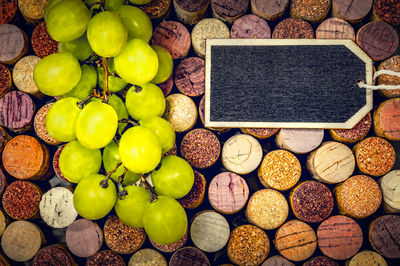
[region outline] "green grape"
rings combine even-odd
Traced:
[[[118,92],[124,89],[128,84],[128,83],[118,77],[110,76],[108,78],[108,90],[112,92]],[[104,89],[104,68],[99,66],[97,68],[97,80],[98,84],[101,89]],[[108,65],[108,69],[110,73],[116,73],[112,69],[113,64],[113,60],[109,59],[107,59]]]
[[[76,104],[79,102],[79,99],[71,97],[66,97],[68,98],[61,99],[57,101],[52,105],[47,114],[45,123],[46,129],[51,136],[57,140],[63,142],[68,142],[76,139],[76,121],[78,116],[81,111]]]
[[[104,148],[103,153],[103,164],[106,171],[107,172],[109,172],[115,168],[121,161],[117,144],[113,141],[112,141]],[[128,170],[124,177],[122,185],[129,185],[133,184],[139,180],[140,179],[139,175]],[[116,171],[116,172],[111,175],[112,180],[118,183],[118,177],[122,175],[124,171],[124,165],[121,165]]]
[[[158,60],[157,55],[150,45],[141,39],[132,39],[127,42],[125,46],[120,53],[114,58],[114,62],[116,70],[119,76],[127,82],[133,84],[137,85],[141,85],[145,84],[149,82],[153,79],[157,72],[158,68]]]
[[[79,215],[87,219],[94,220],[100,219],[106,216],[112,209],[117,199],[116,189],[114,183],[110,180],[106,183],[109,185],[105,188],[101,187],[101,182],[105,179],[104,175],[97,174],[93,174],[84,178],[79,182],[74,191],[74,196],[73,198],[74,206]]]
[[[194,181],[194,173],[192,168],[188,162],[181,158],[177,156],[173,155],[165,156],[161,161],[161,166],[159,169],[152,172],[152,182],[158,194],[172,197],[176,199],[180,198],[186,195],[191,189],[193,185]]]
[[[125,3],[125,0],[105,0],[105,2],[104,6],[105,10],[110,11],[115,11],[121,6]]]
[[[149,42],[152,35],[152,30],[153,32],[151,20],[147,14],[139,8],[133,6],[123,5],[116,10],[116,12],[123,20],[127,28],[128,32],[128,40],[132,39],[137,38],[144,40],[145,42]]]
[[[137,126],[128,129],[122,136],[120,140],[119,147],[119,152],[122,163],[131,171],[135,173],[144,174],[149,172],[155,169],[161,159],[161,147],[159,143],[155,134],[149,129],[142,126]]]
[[[68,181],[72,183],[76,183],[80,182],[83,178],[88,176],[99,172],[101,166],[102,158],[100,150],[89,149],[83,146],[76,140],[66,144],[60,155],[59,162],[59,166],[60,170],[63,175]]]
[[[164,112],[166,103],[165,102],[164,94],[158,86],[151,83],[148,83],[143,85],[138,89],[134,87],[130,88],[127,93],[126,97],[125,102],[128,112],[135,120],[140,120],[152,116],[162,116]]]
[[[170,197],[166,196],[158,196],[158,199],[146,205],[146,209],[143,218],[143,222],[145,230],[150,239],[160,244],[170,244],[176,242],[183,237],[187,229],[187,218],[186,213],[183,207],[174,199]]]
[[[49,9],[46,20],[46,25],[49,35],[55,40],[59,42],[67,42],[72,41],[78,38],[84,34],[88,26],[89,21],[90,17],[90,13],[88,9],[84,3],[80,0],[62,0]]]
[[[45,21],[47,18],[47,16],[49,12],[52,8],[53,7],[57,4],[63,0],[50,0],[46,6],[43,14],[44,16]]]
[[[149,117],[142,119],[144,120],[139,121],[139,124],[152,130],[155,134],[162,148],[162,153],[166,153],[167,152],[174,146],[175,142],[175,132],[173,128],[170,123],[166,120],[160,117],[156,116],[151,116],[153,117]]]
[[[98,149],[106,146],[113,138],[117,130],[118,124],[118,116],[116,112],[112,106],[108,104],[98,101],[93,101],[86,105],[78,116],[76,123],[76,135],[79,142],[84,146],[90,149]]]
[[[126,28],[122,20],[116,13],[109,11],[105,11],[97,14],[91,18],[88,25],[87,34],[88,41],[93,51],[100,56],[105,57],[113,57],[119,54],[124,46],[127,40],[128,33]]]
[[[67,42],[59,42],[58,44],[58,48],[59,52],[69,52],[73,54],[78,60],[83,61],[87,59],[93,54],[93,50],[91,48],[87,39],[87,37],[86,33],[79,38],[78,39]]]
[[[143,5],[148,3],[152,1],[153,0],[129,0],[130,3],[137,5]]]
[[[143,218],[145,211],[146,204],[150,203],[150,197],[148,192],[144,188],[137,186],[131,185],[124,188],[124,189],[127,194],[122,200],[118,198],[114,207],[117,215],[122,221],[124,223],[129,226],[137,228],[144,228],[143,222]]]
[[[67,53],[57,53],[51,54],[40,60],[36,65],[34,69],[33,77],[36,84],[40,91],[45,94],[51,96],[58,96],[66,93],[74,88],[78,83],[82,75],[82,71],[79,63],[77,59],[70,53],[66,52]]]
[[[171,75],[173,70],[173,60],[169,52],[164,48],[159,46],[153,45],[152,47],[156,53],[158,57],[159,64],[158,71],[156,75],[152,80],[151,83],[158,84],[162,83],[168,79]]]
[[[94,66],[84,64],[84,65],[81,66],[82,72],[81,78],[77,85],[71,90],[65,94],[64,94],[60,96],[61,98],[70,97],[74,97],[80,100],[84,100],[86,98],[90,95],[97,84],[97,74],[95,69]]]

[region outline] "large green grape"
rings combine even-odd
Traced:
[[[140,120],[152,116],[162,116],[164,112],[166,103],[165,102],[165,98],[163,93],[159,87],[151,83],[148,83],[143,85],[138,89],[134,87],[130,88],[127,93],[125,102],[128,112],[135,120]]]
[[[126,28],[122,20],[116,13],[109,11],[101,12],[90,19],[88,26],[87,33],[87,37],[90,45],[94,52],[100,56],[105,57],[113,57],[119,54],[124,46],[127,40],[128,33]]]
[[[114,62],[116,70],[120,77],[129,83],[137,85],[141,85],[145,84],[149,82],[153,79],[157,72],[158,68],[158,60],[157,55],[150,45],[141,39],[132,39],[127,42],[125,46],[120,53],[114,58]]]
[[[64,142],[68,142],[76,139],[76,121],[78,116],[81,111],[76,104],[79,102],[79,99],[71,97],[68,97],[57,101],[52,105],[47,114],[46,119],[45,125],[47,130],[52,137],[59,141]]]
[[[142,126],[137,126],[128,129],[122,136],[120,140],[119,147],[119,152],[122,163],[130,170],[135,173],[144,174],[149,172],[155,169],[161,159],[161,146],[158,141],[156,135],[149,129]]]
[[[37,63],[34,69],[33,77],[36,84],[40,91],[45,94],[51,96],[58,96],[66,93],[74,88],[78,83],[81,77],[82,73],[80,65],[78,61],[71,53],[66,52],[64,53],[56,53],[48,55]]]
[[[104,6],[105,10],[110,11],[115,11],[121,6],[125,3],[125,0],[105,0],[105,2]]]
[[[153,117],[148,117],[143,119],[139,121],[139,124],[150,129],[155,133],[160,144],[162,148],[162,153],[166,153],[167,152],[174,146],[175,142],[175,132],[171,124],[166,120],[160,117],[156,116],[151,116]]]
[[[93,101],[86,105],[78,116],[76,123],[76,134],[77,138],[82,145],[90,149],[98,149],[106,146],[113,138],[117,130],[118,124],[118,116],[116,112],[112,106],[108,104],[98,101]]]
[[[43,16],[44,14],[44,18],[46,21],[48,13],[52,7],[53,7],[62,0],[50,0],[46,6],[44,10]]]
[[[53,39],[59,42],[67,42],[72,41],[78,38],[84,34],[88,26],[89,21],[90,17],[90,13],[88,9],[84,3],[80,0],[62,0],[49,9],[46,19],[46,24],[48,32]]]
[[[145,210],[146,205],[150,202],[150,198],[149,194],[145,189],[138,186],[130,185],[132,186],[126,186],[124,189],[127,194],[123,199],[117,199],[115,206],[115,210],[117,215],[126,225],[137,228],[144,228],[143,222],[143,218]]]
[[[172,57],[168,51],[164,48],[159,46],[153,45],[152,47],[156,53],[158,57],[159,65],[158,70],[156,75],[152,80],[151,82],[155,84],[159,84],[164,82],[165,81],[171,76],[173,69],[173,61]]]
[[[115,168],[121,161],[119,153],[119,149],[117,145],[114,141],[112,141],[104,148],[103,153],[103,164],[106,171],[107,172],[109,172]],[[133,184],[140,179],[139,175],[128,170],[124,177],[123,184],[125,185],[129,185]],[[118,177],[122,175],[124,171],[124,165],[121,165],[117,170],[117,171],[110,176],[117,184],[118,180],[119,182]]]
[[[97,174],[93,174],[82,179],[75,188],[73,202],[74,202],[74,206],[79,215],[87,219],[94,220],[100,219],[107,215],[112,209],[117,199],[116,189],[113,181],[109,180],[107,181],[108,186],[104,188],[99,184],[105,179],[104,175]]]
[[[84,64],[84,65],[81,66],[82,72],[81,78],[77,85],[71,90],[65,94],[61,95],[61,98],[70,97],[74,97],[80,100],[84,100],[86,98],[90,95],[97,84],[97,74],[95,69],[94,66]]]
[[[143,5],[148,3],[152,1],[153,0],[129,0],[130,3],[137,5]]]
[[[59,166],[60,170],[63,175],[68,181],[73,183],[77,183],[85,177],[99,172],[101,165],[102,159],[100,150],[89,149],[83,146],[76,140],[66,144],[60,155],[59,160]]]
[[[128,84],[127,82],[122,79],[118,77],[112,76],[110,75],[108,78],[108,90],[112,92],[118,92],[125,88]],[[104,89],[104,68],[98,65],[97,70],[97,74],[98,84],[101,89]],[[114,64],[112,59],[107,59],[109,73],[115,73],[115,69]]]
[[[145,230],[148,235],[150,239],[160,244],[170,244],[176,242],[183,237],[187,229],[187,218],[186,213],[183,207],[174,199],[170,197],[166,196],[158,196],[158,199],[146,205],[146,209],[143,218],[143,222]]]
[[[75,40],[67,42],[59,42],[58,44],[58,48],[59,52],[69,52],[73,54],[78,60],[83,61],[89,58],[93,53],[93,51],[88,42],[86,34],[83,34],[81,37]]]
[[[128,32],[128,41],[135,38],[139,38],[145,41],[145,42],[149,42],[152,35],[152,25],[151,20],[147,14],[139,8],[132,6],[127,5],[123,5],[116,10],[116,12],[123,20],[127,28]]]
[[[161,167],[157,170],[153,171],[151,175],[153,184],[157,193],[161,195],[164,195],[172,197],[176,199],[180,198],[186,195],[191,189],[193,185],[194,181],[194,173],[192,168],[188,162],[181,158],[177,156],[173,155],[165,156],[161,161]]]

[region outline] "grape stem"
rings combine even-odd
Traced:
[[[77,103],[77,105],[79,109],[83,109],[84,105],[92,98],[95,96],[95,92],[93,93],[87,97],[83,100]]]
[[[125,166],[123,174],[118,177],[118,195],[121,200],[123,200],[126,196],[128,194],[123,188],[122,184],[125,176],[128,170]]]
[[[82,64],[95,64],[93,65],[99,66],[101,63],[99,59],[95,59],[99,56],[97,54],[93,52],[88,58],[83,61],[82,60]]]
[[[137,121],[132,120],[124,118],[122,119],[117,122],[122,123],[132,124],[133,126],[137,126],[139,125]]]
[[[145,185],[146,189],[147,190],[151,192],[151,197],[150,201],[152,202],[158,198],[157,195],[156,191],[155,191],[154,187],[149,184],[146,179],[143,175],[139,175],[142,182]]]
[[[108,186],[108,181],[111,175],[117,171],[118,169],[122,164],[122,162],[121,162],[117,164],[115,168],[106,174],[106,178],[103,180],[102,180],[100,184],[102,188],[107,188]]]
[[[102,57],[102,64],[104,72],[104,90],[102,98],[103,102],[108,103],[108,100],[111,94],[110,90],[109,92],[108,82],[108,78],[110,74],[108,70],[108,66],[107,61],[105,57]],[[102,0],[102,5],[104,5],[104,1],[106,0]]]

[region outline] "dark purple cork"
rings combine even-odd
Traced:
[[[400,216],[396,215],[384,215],[371,223],[370,230],[369,239],[371,243],[373,248],[379,253],[385,257],[390,258],[396,259],[400,258]]]
[[[126,265],[122,258],[117,254],[109,250],[104,250],[99,252],[88,258],[87,263],[86,261],[86,266],[92,266],[107,265],[120,266],[124,266]]]
[[[224,18],[230,18],[235,17],[246,11],[249,3],[249,0],[211,0],[211,4],[212,8],[216,14]]]
[[[5,95],[0,100],[0,122],[7,128],[15,132],[19,133],[28,130],[32,122],[35,112],[35,107],[34,103],[29,95],[25,93],[18,91],[11,91]]]
[[[211,265],[205,253],[202,251],[194,247],[184,247],[173,254],[170,260],[169,266],[187,266],[191,265],[202,266],[207,266]]]
[[[306,261],[303,265],[304,266],[338,266],[338,265],[335,261],[330,258],[323,256],[319,256],[312,258]]]
[[[61,265],[66,266],[73,265],[71,260],[73,259],[71,257],[65,249],[56,245],[52,245],[43,248],[38,251],[33,260],[33,266],[52,265]]]
[[[201,10],[207,6],[209,4],[210,0],[175,0],[176,4],[181,8],[187,11],[191,12],[195,12]]]
[[[195,97],[204,94],[205,88],[205,60],[201,58],[197,57],[189,57],[182,60],[175,70],[175,84],[179,91],[188,96]]]

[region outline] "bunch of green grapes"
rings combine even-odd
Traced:
[[[126,5],[123,0],[107,0],[99,2],[94,0],[50,0],[44,15],[49,35],[58,42],[59,52],[43,58],[34,68],[34,79],[40,91],[49,96],[54,96],[57,100],[49,110],[46,120],[46,128],[50,135],[59,141],[67,143],[60,154],[59,163],[61,173],[72,183],[77,183],[74,193],[74,205],[77,211],[82,217],[95,220],[103,218],[114,208],[121,220],[129,226],[145,229],[151,239],[161,244],[168,244],[179,240],[187,230],[187,219],[185,209],[175,200],[188,194],[194,182],[193,168],[183,159],[176,156],[161,156],[172,148],[175,142],[175,133],[170,123],[162,118],[165,107],[165,99],[161,90],[157,85],[167,80],[172,73],[173,61],[168,51],[161,47],[148,45],[152,35],[152,24],[150,18],[140,9],[132,5]],[[150,0],[130,0],[131,4],[145,4]],[[151,175],[153,186],[149,185],[145,178]]]

